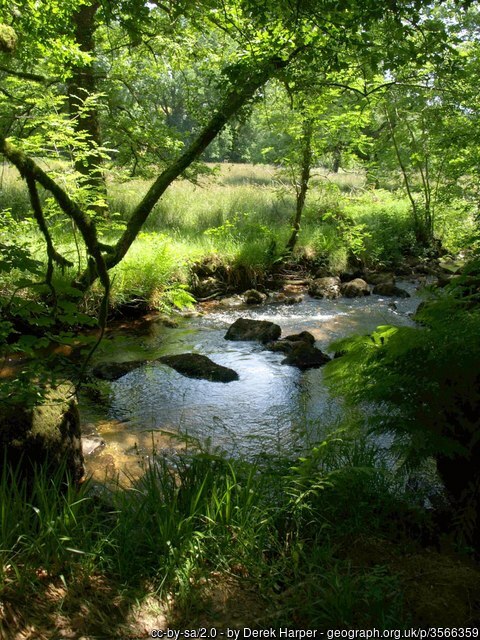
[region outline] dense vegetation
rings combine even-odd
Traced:
[[[379,327],[373,335],[349,337],[335,346],[341,356],[325,367],[332,389],[351,405],[341,432],[316,445],[299,460],[278,457],[236,462],[201,451],[181,459],[155,458],[142,479],[126,487],[65,486],[65,470],[38,469],[30,480],[4,462],[0,475],[0,636],[14,637],[16,630],[48,638],[52,628],[70,634],[129,634],[153,626],[161,612],[175,625],[337,628],[432,626],[475,626],[480,617],[477,564],[480,545],[479,160],[480,13],[475,2],[300,0],[296,2],[213,0],[167,2],[72,0],[0,0],[0,150],[4,159],[0,179],[0,401],[4,407],[37,406],[51,386],[68,379],[84,384],[86,365],[112,316],[193,305],[197,299],[271,287],[282,274],[299,273],[303,277],[381,272],[437,273],[440,257],[460,271],[444,288],[432,289],[412,328]],[[388,454],[364,442],[368,431],[390,435],[393,446]],[[213,268],[220,275],[213,290],[203,290],[198,275]],[[58,348],[74,345],[81,360],[65,360]],[[153,593],[157,617],[140,620]],[[216,589],[224,596],[227,618],[215,607]]]

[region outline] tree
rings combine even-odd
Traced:
[[[390,183],[397,177],[410,202],[418,247],[430,248],[436,244],[436,221],[440,214],[456,200],[471,198],[476,175],[478,140],[476,122],[478,111],[474,95],[469,88],[476,79],[477,48],[474,24],[478,24],[478,13],[472,7],[468,13],[459,13],[454,4],[447,3],[431,9],[409,46],[416,46],[419,52],[416,58],[403,58],[397,66],[389,71],[389,80],[380,91],[369,91],[371,122],[364,131],[370,139],[369,152],[357,154],[367,163],[367,169],[378,185],[381,178],[387,177]]]
[[[385,13],[374,3],[349,2],[350,13],[346,16],[342,8],[328,2],[300,2],[293,12],[287,8],[280,10],[266,2],[258,6],[245,1],[201,4],[194,10],[184,10],[182,27],[203,28],[208,24],[226,34],[232,40],[232,53],[222,71],[223,87],[216,111],[182,153],[165,169],[133,212],[125,230],[113,247],[104,247],[98,240],[98,233],[94,222],[71,195],[20,148],[3,136],[0,141],[0,148],[5,157],[17,167],[29,187],[32,203],[38,199],[35,191],[38,184],[51,193],[62,211],[78,226],[90,258],[89,266],[77,284],[84,290],[99,276],[107,291],[109,286],[108,269],[116,265],[127,252],[153,207],[170,183],[198,158],[227,123],[270,77],[286,67],[294,59],[304,59],[306,64],[316,47],[321,46],[321,55],[333,68],[337,63],[338,47],[357,42],[358,24],[368,24],[385,18]],[[58,5],[52,0],[43,9],[42,15],[36,10],[35,15],[43,41],[31,33],[31,26],[24,24],[23,29],[30,38],[31,47],[45,46],[45,38],[49,38],[54,52],[60,57],[59,42],[64,43],[64,37],[59,37],[50,23],[47,28],[45,17],[49,10],[60,11],[60,23],[70,22],[80,6],[73,1],[60,10]],[[90,65],[90,57],[82,49],[81,43],[71,42],[67,54],[75,61]],[[148,11],[160,17],[159,23],[164,28],[164,7],[151,6]],[[393,22],[398,23],[398,17],[393,10],[386,13]],[[409,2],[402,9],[413,11]],[[40,213],[37,202],[34,208]]]

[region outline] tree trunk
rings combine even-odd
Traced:
[[[312,156],[312,146],[313,122],[311,118],[304,118],[301,142],[303,148],[302,153],[300,182],[297,186],[296,201],[296,211],[292,227],[292,232],[286,246],[287,252],[292,252],[295,247],[298,237],[302,215],[304,208],[311,174]]]
[[[341,161],[341,148],[342,147],[338,146],[333,150],[333,156],[332,169],[333,173],[337,174],[339,172]]]
[[[107,214],[106,193],[106,185],[102,167],[102,160],[100,152],[101,144],[101,133],[97,108],[94,104],[88,104],[88,98],[95,95],[96,89],[96,79],[92,61],[88,64],[75,67],[68,85],[68,93],[69,111],[75,122],[75,127],[78,133],[86,134],[87,140],[87,152],[75,161],[75,169],[84,176],[83,184],[91,191],[92,198],[95,204],[89,208],[102,215]],[[101,4],[95,0],[90,4],[82,5],[73,16],[74,31],[75,37],[82,51],[90,55],[93,59],[95,48],[94,36],[96,28],[96,14]]]

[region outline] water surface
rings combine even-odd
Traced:
[[[160,322],[152,322],[142,334],[135,331],[112,332],[105,341],[96,359],[100,361],[146,358],[153,360],[161,355],[189,352],[204,354],[217,363],[234,369],[239,375],[239,381],[219,383],[187,378],[159,362],[150,362],[112,383],[111,403],[102,409],[82,400],[81,410],[84,421],[95,423],[107,446],[99,461],[111,455],[117,468],[127,467],[157,448],[180,446],[178,440],[163,433],[186,436],[213,450],[220,449],[232,455],[254,456],[262,452],[292,451],[318,439],[341,415],[341,402],[330,394],[324,383],[322,368],[301,372],[297,368],[280,364],[285,354],[269,352],[257,343],[225,341],[224,337],[228,327],[239,317],[273,321],[281,326],[283,336],[306,330],[315,335],[317,347],[333,356],[330,345],[335,340],[353,333],[368,333],[382,324],[411,325],[411,316],[420,301],[414,284],[406,281],[398,284],[409,291],[411,298],[399,299],[376,296],[355,299],[319,300],[305,296],[304,302],[294,305],[273,303],[255,307],[216,308],[203,316],[183,320],[178,328],[167,328]]]

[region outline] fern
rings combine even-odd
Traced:
[[[479,522],[480,498],[473,490],[480,483],[480,309],[473,303],[476,290],[470,269],[463,282],[459,282],[436,300],[426,305],[420,315],[423,324],[419,327],[379,327],[371,335],[349,338],[337,342],[331,347],[344,354],[326,366],[326,376],[329,384],[342,394],[350,404],[368,407],[364,414],[364,421],[370,431],[377,433],[390,433],[406,464],[415,465],[433,456],[440,476],[451,498],[457,518],[470,524],[460,527],[468,539],[480,544]],[[461,512],[470,516],[460,518]]]

